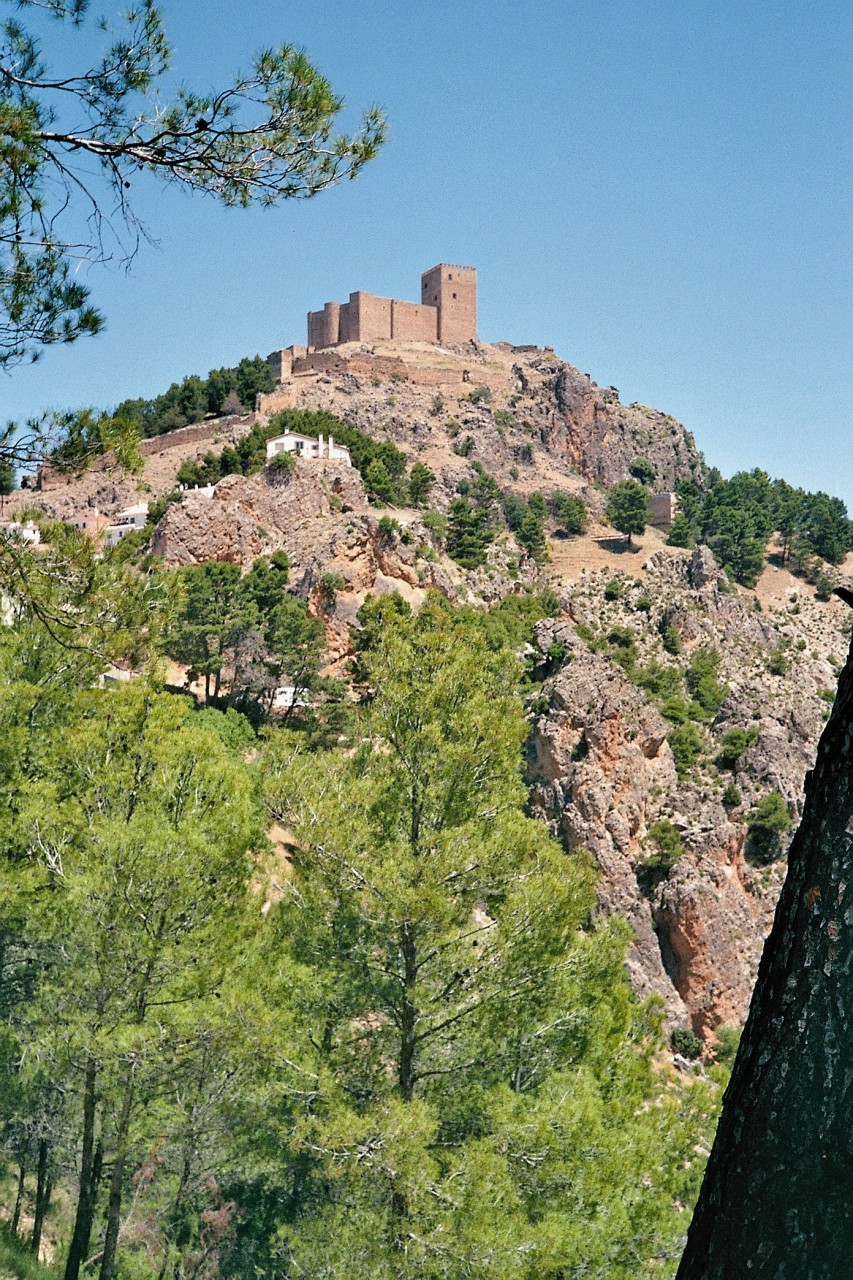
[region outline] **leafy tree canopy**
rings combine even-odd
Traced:
[[[90,66],[49,68],[43,52],[38,20],[28,27],[15,16],[4,22],[0,39],[0,366],[35,356],[43,346],[98,332],[103,322],[74,270],[80,260],[131,259],[146,232],[134,210],[133,194],[143,175],[238,206],[272,206],[288,198],[307,198],[344,179],[354,177],[376,153],[384,137],[383,117],[372,109],[352,135],[333,133],[343,102],[301,51],[288,45],[262,51],[233,82],[202,95],[182,86],[170,99],[160,96],[160,86],[170,66],[171,52],[158,8],[149,0],[143,0],[116,31],[104,27],[103,51]],[[59,23],[80,24],[88,20],[89,0],[21,0],[18,9],[39,8]]]

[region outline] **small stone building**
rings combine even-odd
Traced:
[[[675,492],[662,492],[649,495],[650,522],[653,526],[665,528],[671,526],[678,512],[678,498]]]

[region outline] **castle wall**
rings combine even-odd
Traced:
[[[350,294],[348,308],[349,312],[348,335],[346,340],[365,342],[392,338],[391,316],[392,312],[392,300],[361,291]]]
[[[434,307],[393,299],[391,305],[391,338],[398,340],[435,342],[438,338],[438,312]]]
[[[336,302],[326,302],[322,312],[308,312],[308,345],[314,347],[324,347],[336,345],[341,341],[340,332],[342,305]]]
[[[422,276],[420,303],[385,298],[362,291],[351,292],[348,303],[327,302],[322,312],[308,312],[308,347],[316,350],[350,342],[368,342],[395,339],[405,341],[448,341],[463,342],[477,337],[477,273],[475,268],[440,263]]]
[[[448,264],[439,264],[422,275],[421,282],[422,304],[438,307],[438,341],[462,342],[477,338],[477,268]]]

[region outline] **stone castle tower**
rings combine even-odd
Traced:
[[[423,274],[421,278],[421,301],[423,305],[437,308],[437,341],[463,342],[471,338],[477,339],[477,268],[443,264],[439,264]]]
[[[350,294],[348,303],[327,302],[322,311],[308,312],[308,348],[315,349],[338,345],[342,343],[390,340],[440,342],[463,342],[477,337],[477,268],[445,264],[439,264],[421,275],[421,303],[384,298],[361,291]]]

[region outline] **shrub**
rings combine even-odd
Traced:
[[[650,596],[644,594],[637,598],[635,604],[635,608],[639,611],[648,613],[651,610],[653,602]]]
[[[689,722],[677,726],[667,737],[671,748],[678,777],[683,780],[698,761],[702,754],[704,746],[704,742],[700,729],[693,723]]]
[[[725,769],[734,769],[741,756],[756,739],[759,732],[758,726],[753,726],[748,730],[734,728],[728,731],[723,735],[720,753],[717,758],[718,766]]]
[[[741,794],[733,779],[727,783],[722,795],[722,804],[728,809],[736,807],[741,803]]]
[[[609,601],[615,601],[621,599],[625,593],[626,585],[623,579],[617,578],[613,578],[605,584],[604,595],[605,599]]]
[[[670,1041],[673,1051],[690,1060],[696,1060],[701,1056],[703,1048],[702,1040],[689,1028],[675,1028],[671,1034]]]
[[[748,819],[749,846],[750,852],[757,861],[764,862],[770,861],[779,853],[781,837],[791,829],[792,821],[783,797],[778,791],[773,791],[763,798],[754,808]]]
[[[742,1028],[731,1025],[721,1025],[715,1031],[716,1041],[714,1047],[714,1058],[717,1063],[729,1065],[734,1062],[742,1032]]]
[[[716,679],[720,661],[720,655],[717,650],[709,646],[704,646],[693,653],[685,678],[688,689],[701,710],[700,718],[712,720],[722,705],[728,693],[728,688]]]
[[[295,455],[289,452],[281,452],[274,456],[267,465],[267,471],[271,479],[275,481],[284,481],[290,478],[296,467],[297,463]]]
[[[522,447],[520,453],[520,462],[527,464],[531,464],[533,461],[533,451],[531,443],[525,443]]]
[[[662,632],[662,644],[665,651],[673,655],[677,655],[681,653],[683,646],[682,638],[680,633],[674,625],[667,625]]]
[[[467,399],[472,405],[482,404],[488,404],[491,400],[491,391],[485,385],[478,385],[468,394]]]
[[[448,522],[447,517],[440,513],[430,509],[424,512],[421,518],[424,525],[429,532],[433,540],[438,546],[442,546],[446,538]]]
[[[392,539],[399,531],[400,527],[397,520],[388,516],[383,516],[379,521],[377,527],[378,532],[383,539]]]
[[[790,666],[790,662],[783,648],[779,646],[769,656],[767,663],[767,668],[770,673],[775,675],[782,676],[788,673]]]
[[[463,457],[469,457],[474,447],[474,439],[472,435],[467,435],[452,447],[456,454]]]
[[[629,474],[634,478],[644,485],[648,486],[652,484],[656,475],[656,469],[648,459],[642,457],[634,460],[629,469]]]
[[[320,579],[320,586],[322,591],[328,596],[332,596],[337,592],[345,589],[347,585],[346,579],[340,574],[333,572],[325,572]]]
[[[833,590],[835,583],[834,577],[825,571],[821,571],[817,576],[814,584],[816,589],[817,598],[823,600],[828,600]]]
[[[654,851],[648,859],[647,863],[668,872],[683,855],[685,851],[678,829],[671,821],[662,818],[651,825],[646,838],[654,847]]]
[[[513,414],[506,409],[496,410],[493,416],[494,421],[498,427],[510,428],[515,426],[515,420]]]

